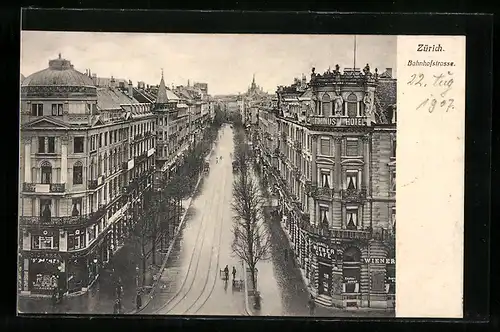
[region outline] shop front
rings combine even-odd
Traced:
[[[55,289],[58,289],[64,292],[66,286],[65,279],[65,274],[64,263],[59,255],[55,253],[37,253],[31,252],[28,259],[28,263],[29,267],[27,273],[24,270],[25,283],[27,278],[28,290],[30,294],[52,295]]]

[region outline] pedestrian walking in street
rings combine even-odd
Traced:
[[[236,270],[234,266],[233,265],[232,271],[233,281],[233,286],[235,282],[235,280]]]
[[[119,299],[116,299],[114,304],[113,313],[115,314],[119,314],[120,312],[120,304]]]
[[[142,300],[140,292],[138,292],[136,298],[136,309],[139,310],[142,306]]]
[[[228,265],[226,265],[226,267],[224,269],[225,278],[226,282],[228,280],[228,276],[229,272]]]
[[[315,308],[316,305],[314,299],[312,295],[310,295],[310,298],[308,304],[309,308],[309,312],[311,316],[314,316]]]

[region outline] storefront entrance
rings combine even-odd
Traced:
[[[331,292],[331,275],[332,269],[331,265],[327,264],[324,262],[319,261],[318,264],[318,294],[323,295],[330,296]]]

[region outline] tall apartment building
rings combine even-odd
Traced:
[[[367,65],[362,72],[356,69],[345,69],[342,73],[337,65],[335,71],[327,71],[322,75],[312,72],[310,81],[307,85],[303,80],[297,80],[290,86],[277,88],[278,108],[272,111],[264,111],[269,119],[276,117],[279,129],[279,143],[273,154],[279,158],[278,165],[267,163],[267,169],[274,175],[280,197],[280,209],[282,225],[289,235],[296,257],[313,294],[322,305],[342,307],[394,307],[395,287],[395,239],[396,106],[396,82],[389,69],[380,76],[376,70],[373,74]]]
[[[137,220],[143,206],[142,193],[151,186],[154,167],[155,145],[155,118],[148,103],[140,103],[132,97],[125,85],[120,89],[113,78],[103,87],[97,87],[89,71],[85,74],[75,70],[70,61],[62,58],[60,54],[58,59],[50,60],[48,68],[30,75],[23,80],[21,88],[21,127],[19,225],[19,291],[24,294],[50,294],[55,287],[67,293],[77,293],[86,291],[98,277],[101,268],[122,245],[131,228]]]

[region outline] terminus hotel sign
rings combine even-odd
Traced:
[[[368,126],[367,117],[347,117],[343,116],[331,117],[318,116],[316,117],[308,117],[308,121],[310,125],[329,126]]]

